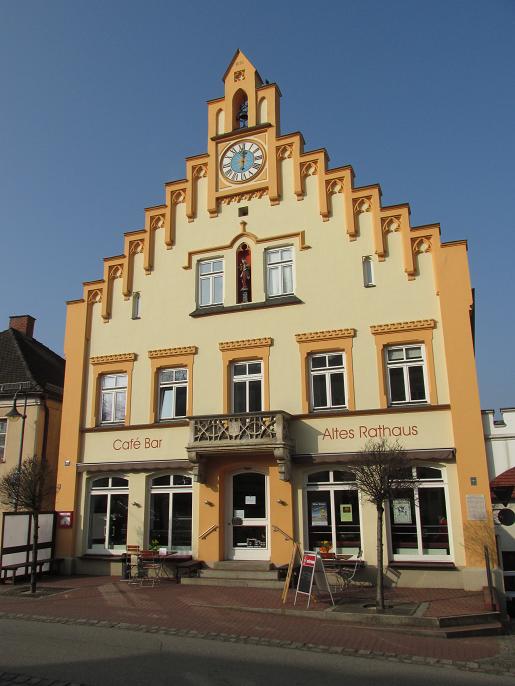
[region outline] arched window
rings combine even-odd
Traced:
[[[306,481],[307,527],[308,546],[310,550],[319,550],[323,549],[338,554],[357,555],[361,547],[360,514],[360,506],[358,492],[355,483],[355,475],[348,471],[332,469],[308,474]]]
[[[251,253],[247,243],[242,243],[236,253],[237,269],[237,293],[238,303],[252,302],[251,281]]]
[[[241,88],[233,95],[233,129],[248,128],[248,101],[247,94]]]
[[[95,553],[119,553],[125,551],[127,542],[128,485],[128,479],[116,476],[111,477],[98,477],[91,482],[89,504],[88,551]]]
[[[445,469],[431,466],[417,466],[412,469],[414,487],[397,492],[390,502],[389,511],[391,551],[395,560],[412,560],[417,558],[426,560],[443,561],[450,559],[450,548],[446,486],[444,480]]]
[[[191,552],[192,528],[192,480],[190,476],[183,474],[169,474],[152,478],[151,484],[149,544],[165,547],[169,550],[181,552]]]

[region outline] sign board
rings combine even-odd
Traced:
[[[313,526],[328,526],[328,507],[326,502],[311,502],[311,517]]]
[[[304,551],[302,557],[297,586],[294,603],[295,606],[298,594],[308,595],[308,600],[307,607],[309,608],[311,598],[313,591],[313,583],[317,590],[317,595],[323,593],[328,593],[334,606],[334,602],[325,571],[322,560],[319,554],[311,551]]]
[[[468,521],[485,521],[487,518],[485,498],[484,495],[466,495],[467,517]]]

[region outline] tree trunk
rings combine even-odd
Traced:
[[[32,516],[33,524],[33,534],[32,557],[31,570],[30,585],[30,589],[31,593],[36,593],[36,585],[37,581],[36,576],[37,564],[38,542],[39,513],[34,511]]]
[[[376,588],[376,609],[383,612],[385,608],[384,597],[384,587],[383,564],[383,522],[384,508],[382,503],[376,505],[377,509],[377,565]]]

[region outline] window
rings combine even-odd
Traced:
[[[358,492],[356,487],[354,474],[343,470],[327,470],[307,475],[306,488],[307,512],[307,527],[308,549],[314,551],[324,547],[337,554],[357,555],[361,547],[360,516],[360,506]]]
[[[312,403],[312,409],[316,410],[334,408],[341,408],[346,406],[345,387],[345,382],[344,353],[328,353],[326,354],[316,354],[310,356],[311,401]]]
[[[200,306],[207,306],[219,304],[223,304],[223,282],[224,264],[222,259],[208,260],[199,262],[199,302]]]
[[[397,492],[390,502],[389,512],[390,526],[390,539],[393,558],[397,560],[411,560],[417,557],[425,559],[431,557],[434,561],[449,559],[450,555],[449,530],[447,515],[448,510],[446,492],[441,469],[430,467],[415,467],[413,471],[414,484],[413,488]]]
[[[236,362],[232,364],[232,412],[239,413],[261,411],[263,402],[263,364],[261,360],[253,361]]]
[[[424,351],[424,345],[405,345],[403,346],[390,346],[385,349],[386,358],[389,400],[390,404],[411,403],[422,403],[427,402]]]
[[[94,480],[91,484],[89,507],[88,550],[92,552],[113,553],[125,551],[127,542],[128,485],[127,479],[119,477],[101,477]]]
[[[125,418],[127,390],[127,374],[123,373],[121,374],[106,374],[101,377],[101,423],[116,423],[123,422]]]
[[[363,277],[364,287],[371,287],[375,285],[374,275],[373,260],[372,256],[366,256],[362,258]]]
[[[163,369],[159,371],[159,419],[163,420],[186,416],[187,399],[188,372],[187,368],[177,368],[175,369]]]
[[[170,550],[181,552],[191,552],[192,528],[192,477],[180,474],[172,474],[153,478],[151,488],[150,513],[149,544],[155,543]]]
[[[287,247],[285,248],[266,250],[267,282],[267,295],[270,297],[292,294],[294,290],[293,261],[293,247]]]
[[[139,319],[140,317],[140,293],[138,292],[134,292],[132,296],[132,319]]]
[[[7,419],[0,419],[0,462],[5,462],[5,447],[7,427]]]

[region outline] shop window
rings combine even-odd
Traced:
[[[198,287],[198,298],[200,306],[209,306],[223,304],[223,292],[224,264],[223,259],[214,259],[212,260],[206,260],[199,262],[198,271],[199,284]]]
[[[127,373],[121,373],[119,374],[108,374],[102,375],[101,380],[100,420],[102,424],[109,423],[119,423],[124,422],[126,410],[127,390]]]
[[[159,420],[165,420],[182,417],[185,417],[187,412],[187,398],[188,372],[187,368],[175,368],[173,369],[161,369],[159,372]]]
[[[6,441],[7,423],[7,419],[0,419],[0,462],[5,462],[5,445]]]
[[[344,408],[346,405],[345,378],[344,353],[338,353],[316,354],[310,356],[310,372],[311,402],[313,410],[317,410],[337,408]]]
[[[126,551],[127,539],[128,487],[128,481],[120,477],[101,477],[92,481],[89,499],[88,551],[94,553],[118,553]]]
[[[441,470],[427,467],[413,468],[414,487],[397,492],[390,502],[389,509],[391,547],[394,560],[424,559],[443,560],[450,558],[447,496]]]
[[[360,508],[358,491],[355,485],[355,476],[343,470],[329,470],[308,475],[306,487],[308,549],[317,551],[323,548],[337,554],[357,555],[361,547]]]
[[[404,345],[402,346],[389,346],[385,349],[387,372],[389,400],[390,404],[427,403],[426,387],[427,389],[424,353],[424,345]]]
[[[232,411],[236,413],[243,413],[257,411],[261,411],[263,407],[263,363],[260,359],[253,361],[240,361],[232,363]]]
[[[294,290],[293,247],[286,247],[282,248],[266,250],[267,292],[267,297],[274,297],[292,294]]]
[[[191,552],[192,530],[192,480],[189,476],[177,474],[154,477],[151,484],[150,511],[149,544],[156,545],[178,552]]]

